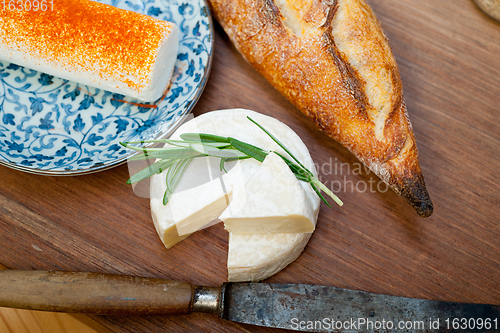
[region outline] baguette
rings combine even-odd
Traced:
[[[250,64],[299,109],[308,116],[324,131],[347,148],[414,208],[420,216],[427,217],[433,213],[433,207],[418,160],[418,150],[402,92],[402,85],[398,68],[384,32],[370,7],[362,0],[209,0],[213,13],[237,49]]]

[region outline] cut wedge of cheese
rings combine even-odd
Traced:
[[[182,239],[193,232],[200,229],[213,220],[218,218],[220,214],[227,206],[229,199],[227,194],[222,185],[221,180],[218,178],[198,186],[189,190],[178,192],[171,196],[169,203],[165,210],[162,210],[152,206],[153,215],[153,219],[160,228],[159,233],[164,235],[164,240],[165,246],[169,248],[177,243],[175,235]],[[164,205],[159,200],[155,200],[154,205]],[[162,216],[154,213],[159,211],[163,211]]]
[[[270,153],[237,194],[235,194],[232,202],[219,218],[224,222],[225,229],[234,234],[261,234],[284,233],[310,233],[314,231],[315,227],[314,213],[310,202],[304,189],[283,159],[274,153]]]
[[[300,160],[302,164],[317,176],[316,170],[307,148],[297,134],[286,125],[278,120],[250,110],[238,109],[208,112],[191,120],[178,128],[170,139],[179,139],[182,133],[203,133],[230,136],[267,150],[271,150],[286,154],[280,147],[259,128],[248,120],[247,115],[272,132]],[[241,235],[229,233],[228,268],[228,281],[257,281],[265,279],[281,270],[298,257],[311,237],[311,233],[288,233]],[[203,165],[192,163],[188,167],[179,187],[184,182],[190,181],[204,173],[210,175],[205,177],[208,183],[221,177],[226,197],[231,202],[233,196],[250,178],[262,164],[254,159],[248,159],[227,165],[228,174],[224,176],[220,173],[218,159],[206,159]],[[151,209],[154,223],[160,238],[168,249],[185,238],[190,234],[179,235],[179,230],[190,231],[194,224],[187,220],[167,219],[172,201],[164,206],[162,202],[163,193],[166,189],[165,172],[151,177]],[[299,182],[311,207],[312,219],[315,225],[319,213],[320,199],[307,183]],[[207,205],[220,199],[220,194],[211,193],[201,200]],[[202,205],[191,205],[190,216],[197,215],[206,208]],[[201,224],[209,225],[213,223],[212,216],[207,216]],[[228,207],[220,204],[216,210],[221,214]],[[198,195],[190,200],[198,200]]]
[[[157,231],[165,246],[170,248],[194,232],[207,227],[219,221],[218,218],[221,214],[227,208],[235,187],[243,187],[245,182],[261,163],[254,160],[249,160],[244,163],[230,163],[226,169],[230,169],[228,174],[224,174],[220,171],[219,160],[214,157],[209,158],[196,158],[190,164],[175,191],[171,196],[167,205],[163,205],[163,197],[166,187],[166,172],[152,176],[150,190],[152,218]]]
[[[226,209],[229,201],[228,194],[223,185],[216,158],[197,158],[192,160],[176,190],[170,197],[167,205],[163,205],[163,198],[166,187],[166,173],[157,174],[151,177],[150,196],[152,218],[157,231],[165,246],[170,248],[194,232],[200,229],[214,220]]]

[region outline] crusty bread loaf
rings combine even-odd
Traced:
[[[414,207],[419,215],[426,217],[432,214],[433,208],[418,161],[418,153],[412,128],[406,109],[399,72],[387,39],[370,7],[362,0],[210,0],[213,13],[239,51],[253,67],[304,113],[314,120],[319,127],[350,150],[360,160]]]

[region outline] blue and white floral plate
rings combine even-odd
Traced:
[[[6,62],[0,62],[0,164],[16,169],[32,173],[50,175],[77,175],[101,171],[125,162],[134,153],[120,145],[120,141],[135,141],[167,137],[191,111],[202,93],[209,75],[213,51],[213,26],[206,0],[102,0],[102,2],[122,8],[137,11],[161,19],[175,22],[180,30],[180,47],[170,90],[156,108],[137,106],[138,101],[116,94],[78,84]]]

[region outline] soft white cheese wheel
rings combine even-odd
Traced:
[[[46,3],[46,9],[19,10],[18,2],[10,1],[15,4],[15,9],[4,8],[0,16],[0,60],[4,60],[58,77],[86,85],[136,98],[148,102],[156,101],[165,93],[171,78],[176,60],[179,43],[178,30],[174,23],[162,21],[149,16],[88,0],[54,0]]]
[[[172,135],[171,139],[179,139],[182,133],[203,133],[229,136],[267,150],[272,150],[287,154],[274,141],[258,127],[246,118],[249,116],[270,131],[300,160],[302,164],[317,176],[314,164],[307,148],[298,135],[285,124],[276,119],[253,111],[242,109],[231,109],[205,113],[184,124]],[[311,233],[295,233],[243,235],[229,234],[228,263],[228,281],[257,281],[262,280],[278,272],[298,257],[311,237]],[[177,229],[176,221],[168,217],[172,215],[169,205],[164,206],[162,202],[162,193],[166,190],[165,173],[151,177],[151,209],[153,221],[161,239],[167,247],[171,247],[189,235],[180,235]],[[205,178],[208,183],[220,176],[218,159],[206,159],[210,162],[200,162],[189,166],[179,186],[184,190],[195,187],[200,178]],[[232,168],[227,177],[222,177],[229,200],[231,200],[234,186],[240,186],[247,181],[262,163],[252,159],[239,161],[240,169]],[[319,211],[320,199],[308,184],[304,182],[298,182],[303,189],[310,204],[314,223],[316,222]],[[192,214],[198,215],[199,209],[212,209],[192,205]],[[239,171],[242,177],[231,177],[231,172]],[[222,205],[217,207],[221,214],[227,206]],[[212,216],[208,216],[201,224],[209,223]],[[205,199],[207,202],[217,200],[218,196]]]

